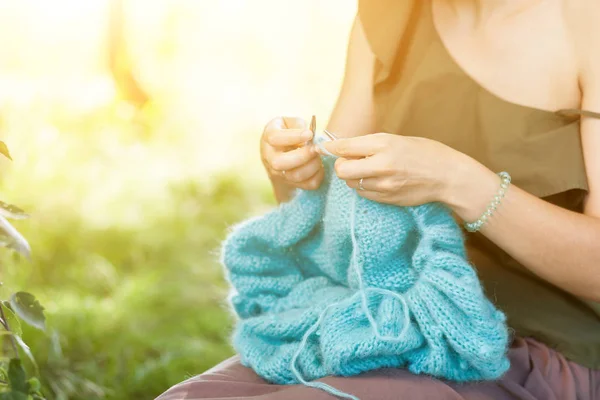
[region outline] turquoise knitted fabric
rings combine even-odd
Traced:
[[[500,377],[510,367],[506,354],[509,339],[504,315],[485,297],[475,272],[467,260],[462,233],[448,209],[440,203],[431,203],[415,207],[400,207],[378,203],[360,197],[332,172],[333,157],[324,157],[327,178],[317,191],[298,191],[293,199],[262,216],[252,218],[235,226],[223,244],[222,261],[233,289],[229,300],[238,318],[233,335],[233,344],[243,363],[269,382],[280,384],[304,383],[319,387],[323,384],[311,381],[328,375],[349,376],[384,367],[403,367],[417,374],[425,374],[456,381],[488,380]]]

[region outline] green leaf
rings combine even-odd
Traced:
[[[2,349],[4,353],[0,353],[0,359],[8,360],[12,357],[15,357],[15,351],[10,340],[8,339],[12,339],[18,345],[28,358],[31,362],[35,370],[36,374],[40,375],[39,374],[39,369],[36,361],[33,355],[29,346],[23,341],[21,337],[17,335],[12,332],[6,331],[0,331],[0,337],[2,337],[2,342],[6,349]]]
[[[12,335],[10,332],[0,331],[0,361],[7,360],[15,356],[15,351],[12,342]]]
[[[4,307],[3,308],[4,315],[7,321],[11,331],[17,335],[22,336],[22,327],[20,321],[15,314],[10,305],[9,301],[4,301],[0,302],[0,307]]]
[[[14,205],[9,204],[2,201],[0,201],[0,214],[7,218],[18,219],[25,219],[29,217],[29,216],[25,211],[18,207]]]
[[[9,367],[8,376],[12,392],[17,392],[28,393],[27,377],[20,360],[15,358],[10,360]]]
[[[11,248],[30,259],[31,249],[27,241],[8,221],[4,216],[0,215],[0,246]]]
[[[0,153],[9,159],[12,160],[9,150],[5,142],[1,141],[0,142]]]
[[[35,377],[31,377],[27,382],[28,393],[35,393],[40,391],[41,387],[40,381]]]
[[[35,369],[36,373],[40,374],[39,373],[38,366],[33,355],[29,346],[24,342],[20,336],[14,335],[13,335],[17,343],[22,350],[27,356],[33,365]]]
[[[11,307],[17,316],[30,325],[41,330],[45,330],[45,316],[43,312],[44,309],[34,295],[27,292],[16,292],[10,298],[10,303]]]
[[[2,325],[0,327],[0,362],[7,362],[11,358],[18,357],[18,352],[16,340],[14,338],[14,334],[10,326],[11,330],[7,330],[5,326],[5,321],[2,321]],[[2,310],[5,310],[4,306]],[[6,312],[5,317],[6,319]]]

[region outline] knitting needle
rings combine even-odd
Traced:
[[[334,134],[330,132],[326,129],[323,130],[323,131],[328,138],[333,141],[339,139]]]
[[[310,129],[313,133],[313,137],[316,131],[316,118],[314,114],[311,119],[310,128]],[[338,139],[336,135],[330,132],[326,129],[324,129],[323,132],[331,141],[333,141]]]

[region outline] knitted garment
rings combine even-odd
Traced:
[[[349,376],[384,367],[404,367],[416,374],[425,374],[456,381],[488,380],[500,377],[509,367],[507,356],[508,336],[504,314],[497,310],[484,295],[476,274],[467,260],[462,233],[448,209],[440,203],[431,203],[415,207],[400,207],[378,203],[360,197],[332,172],[333,157],[323,157],[327,175],[320,189],[313,191],[298,191],[293,199],[263,216],[252,218],[235,226],[223,244],[222,261],[233,288],[230,301],[238,318],[233,336],[233,344],[243,363],[265,379],[278,384],[303,383],[322,388],[327,385],[311,381],[328,375]],[[328,392],[344,396],[328,386]]]

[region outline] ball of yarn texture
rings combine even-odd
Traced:
[[[413,207],[401,207],[378,203],[361,197],[333,174],[333,157],[323,157],[327,178],[317,191],[298,190],[294,198],[264,215],[247,220],[234,226],[222,246],[222,261],[232,288],[230,302],[237,317],[232,340],[242,362],[268,381],[279,384],[293,384],[317,379],[328,375],[349,376],[384,367],[406,368],[416,374],[424,374],[455,381],[491,380],[499,378],[508,368],[507,350],[509,339],[504,316],[485,296],[474,269],[467,259],[463,234],[448,208],[440,203],[431,203]]]

